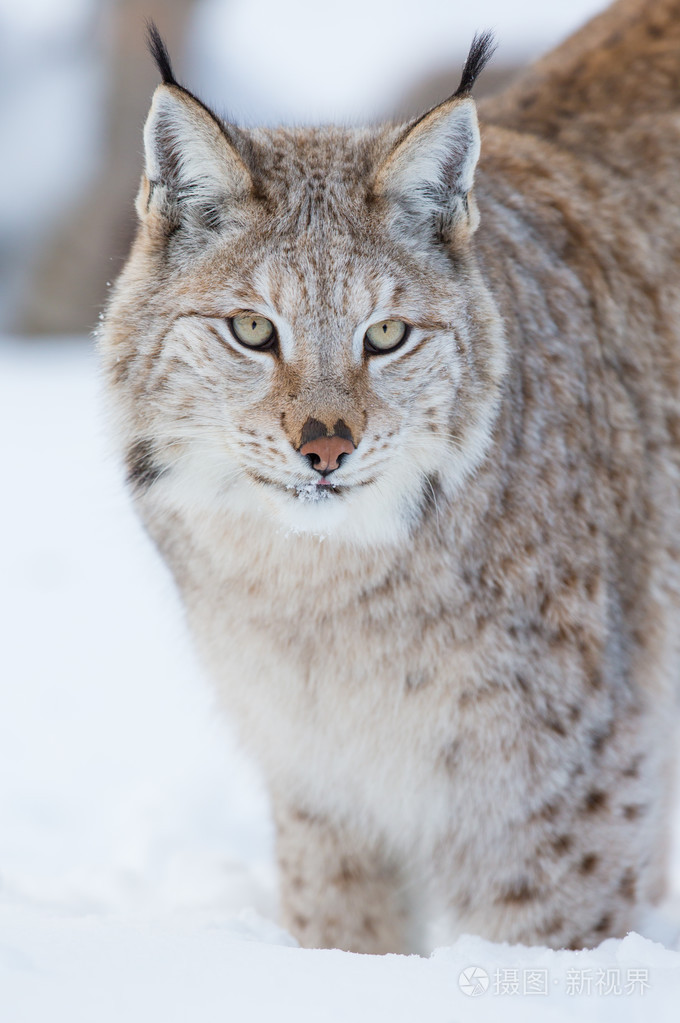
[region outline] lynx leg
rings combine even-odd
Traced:
[[[291,807],[278,807],[276,811],[277,849],[280,883],[280,909],[282,924],[306,947],[338,948],[358,952],[378,954],[407,951],[408,911],[400,886],[399,873],[395,866],[388,864],[375,848],[370,848],[341,828],[333,826],[324,818]]]
[[[621,937],[640,926],[643,913],[662,896],[666,870],[668,803],[661,753],[642,742],[635,743],[632,722],[627,730],[620,720],[607,741],[600,732],[595,744],[605,743],[602,755],[566,786],[561,794],[553,794],[502,843],[509,849],[524,850],[496,861],[484,874],[473,877],[470,863],[467,870],[468,889],[457,888],[455,901],[465,929],[496,941],[576,949],[595,946],[609,937]],[[613,754],[607,763],[606,746],[609,741]],[[659,726],[657,739],[661,745],[663,734]],[[623,741],[616,750],[617,731]]]

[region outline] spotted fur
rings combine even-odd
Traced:
[[[196,643],[223,703],[268,780],[277,825],[283,921],[303,943],[385,953],[422,947],[427,914],[447,915],[452,927],[499,940],[577,947],[625,933],[663,892],[673,717],[680,663],[680,289],[677,278],[680,198],[680,4],[671,0],[621,0],[529,72],[503,96],[482,106],[481,160],[475,106],[465,90],[411,124],[373,128],[245,129],[223,123],[175,82],[167,56],[145,132],[147,166],[138,197],[139,231],[129,260],[114,289],[99,343],[111,405],[138,511],[178,581]],[[298,451],[312,420],[318,437],[344,428],[356,446],[320,493],[316,471]],[[276,351],[247,350],[229,333],[228,318],[245,309],[270,317],[278,332]],[[398,317],[413,325],[405,344],[389,355],[368,355],[362,341],[369,324]]]

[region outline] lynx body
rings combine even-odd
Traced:
[[[625,933],[663,892],[673,729],[680,661],[680,315],[680,3],[623,0],[482,108],[482,148],[470,87],[487,54],[484,39],[474,45],[457,94],[412,124],[365,129],[244,130],[222,122],[175,82],[162,43],[153,39],[162,77],[145,130],[146,168],[137,204],[141,224],[130,258],[114,289],[99,342],[109,393],[136,507],[178,582],[196,644],[229,714],[268,780],[276,823],[282,920],[303,944],[385,953],[419,948],[428,913],[447,914],[454,927],[499,940],[577,947]],[[375,325],[400,337],[392,347],[374,348]],[[252,319],[253,344],[239,336]]]

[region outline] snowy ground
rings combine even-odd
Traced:
[[[0,430],[4,487],[0,515],[0,1023],[209,1023],[216,1021],[447,1023],[484,1020],[677,1021],[680,999],[680,905],[680,866],[677,841],[673,871],[677,902],[650,919],[647,934],[668,946],[634,935],[587,953],[519,949],[466,938],[430,957],[367,957],[338,952],[300,950],[275,924],[275,886],[267,805],[255,770],[240,757],[225,723],[214,716],[209,689],[194,663],[170,580],[131,513],[99,418],[95,362],[84,343],[0,341]],[[478,997],[462,970],[481,968]]]

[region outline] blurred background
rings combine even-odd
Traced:
[[[110,282],[116,278],[134,229],[133,201],[141,171],[143,123],[158,76],[145,48],[145,18],[154,18],[167,41],[178,77],[217,111],[241,123],[324,121],[362,122],[417,114],[454,91],[474,31],[496,30],[499,50],[477,93],[500,87],[528,61],[564,37],[604,3],[591,0],[341,0],[0,0],[0,449],[2,453],[0,533],[0,954],[3,921],[76,916],[130,918],[186,917],[219,921],[249,905],[270,917],[274,912],[275,889],[268,804],[254,768],[241,757],[193,656],[172,582],[132,512],[105,423],[91,338]],[[680,859],[676,846],[674,875],[680,885]]]
[[[0,0],[0,134],[4,155],[0,169],[0,329],[23,336],[85,334],[93,329],[106,294],[106,284],[119,270],[133,232],[132,203],[141,170],[141,128],[158,76],[144,47],[145,19],[154,18],[169,46],[179,78],[220,113],[243,123],[344,121],[352,123],[412,115],[448,96],[458,83],[461,64],[476,29],[495,29],[499,45],[495,60],[479,81],[478,96],[503,85],[524,63],[559,40],[604,4],[601,0],[519,0],[514,5],[502,0],[341,0]]]

